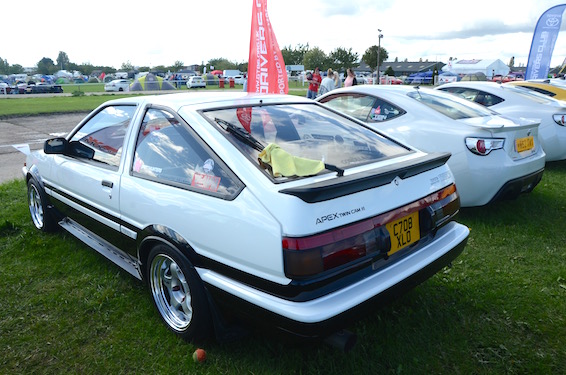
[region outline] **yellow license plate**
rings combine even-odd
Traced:
[[[519,138],[515,140],[516,148],[517,152],[521,152],[529,150],[533,148],[534,148],[534,137],[532,136],[527,136],[529,137]]]
[[[391,255],[401,249],[419,240],[420,239],[419,216],[418,215],[418,211],[405,216],[399,219],[386,224],[386,228],[389,233],[391,241],[391,248],[387,255]]]

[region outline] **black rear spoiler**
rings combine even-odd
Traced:
[[[390,183],[397,177],[404,179],[438,167],[444,165],[450,157],[451,153],[432,153],[412,160],[406,161],[385,167],[371,170],[364,172],[329,180],[308,185],[297,188],[290,188],[281,190],[280,193],[293,195],[308,203],[314,203],[328,200],[385,185]]]

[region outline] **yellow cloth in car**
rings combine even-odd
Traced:
[[[275,177],[287,176],[308,176],[316,174],[325,168],[324,164],[322,161],[297,157],[290,154],[282,149],[277,144],[271,143],[259,153],[259,159],[272,167],[272,172]]]

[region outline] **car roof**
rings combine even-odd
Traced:
[[[243,92],[223,92],[213,91],[215,92],[193,93],[176,93],[157,95],[150,95],[115,99],[105,103],[102,105],[137,104],[142,104],[149,103],[157,105],[161,105],[169,107],[177,111],[181,107],[189,105],[210,104],[215,103],[219,106],[248,105],[283,103],[313,103],[312,100],[299,96],[292,95],[272,94],[259,94]]]
[[[323,98],[337,94],[344,93],[356,93],[370,95],[387,95],[389,98],[394,97],[406,97],[407,93],[414,92],[419,89],[432,90],[427,88],[420,88],[417,86],[385,85],[355,85],[357,86],[344,87],[333,90],[328,93],[318,97],[317,101]]]
[[[383,99],[400,98],[405,102],[408,98],[406,94],[420,90],[424,92],[429,92],[434,95],[446,95],[446,93],[435,90],[429,87],[424,87],[409,85],[355,85],[357,86],[345,87],[334,90],[317,98],[317,101],[328,96],[341,93],[357,93],[375,96],[376,95],[385,95]]]
[[[544,107],[549,104],[562,107],[563,106],[562,101],[535,91],[523,89],[510,85],[492,82],[487,82],[483,81],[477,82],[461,81],[459,82],[447,83],[436,88],[442,90],[443,88],[456,87],[469,88],[479,90],[484,90],[493,94],[503,97],[506,101],[511,100],[525,104],[526,103],[531,104],[533,100]],[[505,102],[500,102],[494,106],[502,105]]]

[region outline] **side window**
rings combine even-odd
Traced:
[[[146,112],[137,140],[134,161],[132,167],[132,174],[138,177],[150,179],[159,182],[227,199],[233,199],[239,193],[243,186],[235,176],[193,131],[168,112],[160,109],[150,109]]]
[[[503,99],[498,96],[492,94],[487,92],[481,91],[477,91],[477,93],[474,100],[475,102],[482,105],[486,107],[489,107],[499,103],[503,101]]]
[[[122,105],[120,106],[109,106],[100,111],[90,119],[74,134],[70,140],[72,149],[77,151],[74,155],[80,157],[88,154],[88,158],[114,167],[119,167],[125,135],[137,106],[130,106]],[[80,152],[82,146],[90,150],[90,152]],[[80,143],[80,147],[72,147],[76,143]]]
[[[368,122],[382,122],[390,119],[395,118],[405,113],[405,111],[379,98],[376,98],[371,109],[369,117]]]
[[[322,103],[340,112],[351,116],[362,121],[368,121],[374,104],[375,98],[369,96],[353,94],[355,95],[338,95],[329,97]]]

